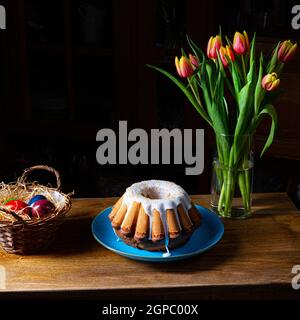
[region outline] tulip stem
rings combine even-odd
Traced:
[[[280,62],[279,62],[278,66],[276,66],[275,70],[278,76],[279,77],[281,73],[284,66],[284,63]]]
[[[195,89],[193,85],[193,83],[189,77],[188,79],[189,85],[192,91],[194,96],[195,96],[196,100],[202,109],[204,109],[204,108],[201,102],[198,91],[196,90]]]
[[[242,61],[242,65],[243,73],[245,84],[247,83],[246,67],[245,64],[244,56],[242,55],[241,57]]]

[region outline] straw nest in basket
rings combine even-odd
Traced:
[[[57,230],[62,222],[65,215],[71,207],[70,197],[60,191],[61,187],[61,182],[59,173],[53,168],[46,166],[36,166],[25,170],[22,176],[14,183],[5,184],[0,182],[0,243],[3,249],[11,253],[19,253],[23,254],[36,252],[48,246],[54,239]],[[21,200],[26,203],[36,195],[43,195],[53,205],[53,209],[44,217],[35,217],[28,214],[28,211],[24,210],[17,211],[4,204],[11,199]],[[31,183],[27,182],[27,175],[34,170],[45,170],[51,172],[56,176],[57,186],[56,188],[41,185],[36,182]]]
[[[37,195],[42,195],[54,205],[54,211],[46,218],[50,219],[66,209],[69,205],[70,201],[69,199],[69,195],[58,192],[57,189],[46,186],[41,185],[36,182],[28,184],[20,183],[18,182],[14,183],[6,184],[2,182],[0,185],[0,204],[4,204],[12,199],[17,199],[22,201],[27,202],[32,198]],[[19,221],[18,217],[25,221],[37,219],[41,219],[31,217],[24,212],[20,211],[18,213],[8,209],[0,205],[0,222],[7,221],[12,222]],[[17,218],[16,213],[18,216]]]

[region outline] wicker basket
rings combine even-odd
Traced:
[[[58,229],[62,223],[65,216],[71,206],[69,196],[60,192],[61,186],[61,181],[59,173],[53,168],[46,166],[40,165],[26,169],[16,183],[7,185],[8,188],[12,188],[20,194],[24,193],[25,194],[30,192],[33,196],[35,194],[35,190],[45,190],[50,197],[56,200],[55,211],[50,215],[43,219],[35,218],[29,220],[21,218],[18,214],[4,206],[0,206],[0,211],[6,215],[11,217],[11,221],[0,221],[0,243],[3,249],[9,253],[22,254],[30,254],[39,252],[49,246],[53,241]],[[46,170],[52,173],[56,176],[57,183],[57,187],[53,188],[40,185],[36,183],[30,183],[26,182],[28,174],[35,170]]]

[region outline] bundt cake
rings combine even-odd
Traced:
[[[151,251],[166,251],[166,255],[170,254],[169,249],[173,249],[185,244],[195,229],[199,227],[201,223],[201,215],[195,207],[187,193],[179,186],[172,182],[156,180],[150,180],[132,184],[126,191],[113,207],[109,216],[115,233],[128,244],[135,247]]]

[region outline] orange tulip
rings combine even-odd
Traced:
[[[280,82],[280,80],[275,72],[273,72],[273,73],[265,75],[262,80],[262,87],[267,91],[274,91],[279,86]]]
[[[226,48],[222,46],[219,50],[220,57],[224,67],[227,68],[229,64],[230,61],[235,61],[235,57],[233,52],[231,48],[227,45]]]
[[[191,76],[192,76],[194,69],[189,59],[184,56],[183,55],[180,59],[180,61],[176,55],[175,60],[175,65],[178,73],[180,77],[187,78]]]
[[[297,43],[293,44],[290,40],[284,40],[280,45],[278,52],[278,57],[279,61],[283,62],[283,63],[287,62],[292,59],[296,51],[297,47]]]
[[[235,56],[233,51],[231,47],[227,45],[226,48],[226,50],[227,54],[231,61],[235,61]]]
[[[242,35],[240,32],[236,32],[234,36],[233,44],[233,48],[236,54],[241,55],[245,55],[250,49],[250,45],[248,36],[245,30]]]
[[[217,50],[219,50],[220,49],[222,45],[222,41],[220,35],[218,35],[214,37],[210,37],[207,48],[207,56],[211,59],[217,59]]]

